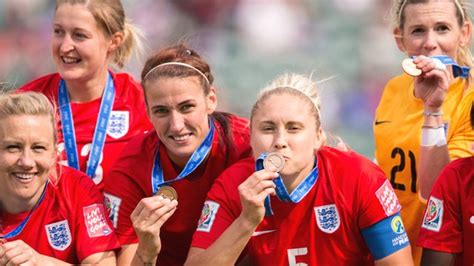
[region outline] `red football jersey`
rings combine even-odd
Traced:
[[[67,167],[61,167],[61,176],[56,185],[48,183],[44,198],[31,215],[24,228],[18,236],[8,239],[10,241],[20,239],[41,254],[74,264],[78,264],[87,257],[96,253],[119,249],[120,245],[114,233],[113,228],[103,204],[104,200],[103,196],[91,180],[83,173]],[[30,211],[13,215],[0,211],[1,217],[0,224],[4,228],[0,228],[2,234],[6,234],[14,230],[28,215]]]
[[[115,161],[128,141],[134,136],[152,128],[147,116],[143,93],[140,85],[129,75],[125,73],[112,74],[115,90],[115,98],[107,131],[107,135],[102,156],[93,179],[94,183],[101,189],[103,188],[103,175],[108,171]],[[81,171],[85,172],[90,152],[93,136],[95,129],[102,97],[89,102],[83,103],[71,103],[71,109],[73,117],[76,141]],[[56,73],[50,75],[44,76],[25,85],[18,90],[23,91],[34,91],[43,93],[58,107],[58,97],[59,83],[61,79],[60,75]],[[63,163],[67,165],[66,153],[62,135],[62,125],[59,118],[57,127],[58,133],[59,149],[62,153]]]
[[[234,147],[228,150],[225,143],[225,137],[221,126],[215,121],[215,132],[209,158],[192,173],[183,179],[170,184],[178,193],[178,207],[175,213],[163,226],[160,233],[162,247],[157,261],[158,265],[182,265],[185,261],[190,245],[192,236],[196,228],[197,224],[206,195],[217,176],[232,163],[251,155],[249,143],[249,135],[248,120],[231,115],[231,130],[234,143]],[[132,139],[125,149],[125,153],[118,159],[105,183],[104,192],[111,205],[110,217],[116,228],[117,235],[122,245],[138,243],[138,239],[134,231],[130,216],[138,203],[142,198],[152,196],[151,176],[156,152],[159,146],[161,164],[165,180],[171,180],[177,177],[181,170],[174,166],[168,157],[165,145],[159,145],[159,140],[155,130]]]
[[[280,201],[275,195],[270,197],[273,215],[266,216],[253,234],[245,250],[251,261],[256,265],[365,265],[374,263],[360,230],[366,228],[400,211],[400,206],[393,190],[380,169],[374,164],[353,152],[348,153],[324,146],[317,154],[319,175],[315,184],[298,204]],[[237,187],[255,171],[255,159],[248,158],[228,168],[216,181],[209,193],[192,243],[193,247],[206,249],[220,236],[241,213],[242,208]]]
[[[447,166],[440,175],[433,188],[427,205],[417,244],[422,247],[433,250],[449,253],[456,253],[456,265],[474,265],[474,156],[454,161]]]

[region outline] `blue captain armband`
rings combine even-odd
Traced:
[[[399,214],[397,213],[378,222],[370,227],[366,228],[361,231],[367,245],[371,253],[375,260],[379,260],[409,245],[409,240],[407,235],[401,218]]]

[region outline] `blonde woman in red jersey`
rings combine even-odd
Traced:
[[[89,175],[101,189],[107,172],[127,142],[134,136],[151,128],[144,105],[143,93],[139,84],[128,73],[115,73],[109,69],[109,65],[121,68],[136,49],[141,46],[135,27],[126,19],[121,0],[57,0],[52,25],[52,40],[51,45],[53,58],[59,72],[42,77],[23,86],[19,91],[35,91],[44,93],[58,108],[60,119],[58,124],[59,136],[59,149],[63,154],[64,163]]]

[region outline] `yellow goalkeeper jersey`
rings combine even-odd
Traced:
[[[424,105],[422,101],[414,96],[414,79],[405,73],[390,80],[386,86],[376,111],[373,127],[375,142],[375,156],[378,164],[383,170],[396,192],[402,206],[401,215],[409,236],[415,263],[419,264],[421,257],[421,249],[415,246],[425,207],[425,202],[419,197],[418,190],[417,173],[419,153],[421,140],[421,128],[424,121]],[[456,78],[449,89],[442,108],[449,153],[451,160],[473,155],[474,131],[470,124],[470,113],[474,98],[474,86],[470,86],[468,90],[464,90],[466,79]]]

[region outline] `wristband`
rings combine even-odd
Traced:
[[[442,127],[435,128],[427,127],[423,127],[422,130],[421,142],[421,146],[438,146],[436,147],[442,146],[447,144],[444,128]]]
[[[422,113],[427,116],[432,116],[437,117],[442,116],[445,114],[441,111],[435,112],[431,112],[425,111]]]

